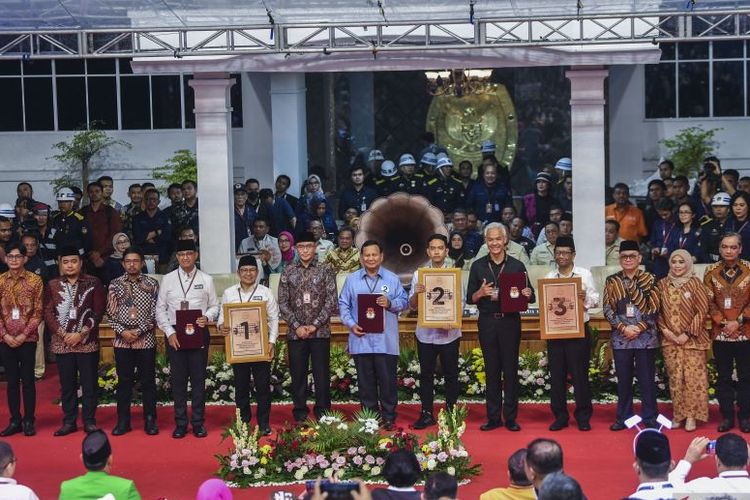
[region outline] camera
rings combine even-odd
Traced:
[[[706,453],[710,455],[711,455],[715,454],[716,448],[716,440],[710,440],[706,447]]]
[[[321,493],[326,492],[328,500],[349,500],[353,498],[351,494],[352,491],[359,491],[359,484],[352,481],[333,482],[329,480],[322,480],[320,483],[320,489]],[[305,483],[307,495],[312,495],[314,491],[316,481],[312,480],[309,480]]]

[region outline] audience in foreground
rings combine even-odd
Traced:
[[[527,447],[527,451],[524,466],[528,480],[532,482],[534,489],[538,492],[546,476],[553,473],[563,471],[563,453],[559,443],[551,439],[540,438],[533,440]]]
[[[562,472],[555,472],[546,476],[538,492],[537,500],[585,500],[585,496],[579,483],[573,478]]]
[[[424,490],[422,496],[422,500],[454,500],[458,498],[458,482],[454,476],[442,471],[438,471],[430,475],[425,483]]]
[[[39,500],[38,496],[29,488],[23,485],[19,485],[13,477],[16,470],[16,457],[10,444],[4,441],[0,441],[0,499],[27,500]]]
[[[413,487],[419,479],[421,469],[415,454],[410,451],[401,449],[394,452],[390,453],[386,459],[383,470],[383,475],[388,483],[388,487],[376,489],[372,491],[372,498],[375,500],[420,500],[420,493]]]
[[[701,477],[685,483],[685,480],[691,469],[693,464],[710,456],[707,452],[707,447],[711,441],[705,437],[696,437],[688,447],[684,457],[669,474],[669,480],[680,494],[699,493],[719,493],[723,494],[738,493],[750,494],[750,479],[747,468],[750,464],[748,458],[748,443],[740,436],[734,433],[727,433],[719,437],[715,442],[715,464],[718,476],[713,478]]]
[[[141,497],[133,481],[116,476],[111,475],[113,463],[111,447],[106,434],[99,429],[87,435],[83,440],[81,458],[87,471],[84,475],[62,482],[60,489],[59,500],[96,500],[109,495],[118,500],[140,500]]]
[[[508,472],[509,486],[506,488],[495,488],[484,493],[480,496],[480,500],[534,500],[536,497],[533,485],[527,476],[525,470],[525,460],[527,452],[526,448],[521,448],[513,453],[508,459]]]
[[[634,468],[639,480],[639,486],[629,498],[645,500],[652,500],[671,499],[674,490],[672,485],[668,480],[668,474],[673,464],[668,439],[664,434],[654,429],[643,430],[636,438]]]

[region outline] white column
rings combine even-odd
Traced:
[[[609,71],[602,69],[574,69],[566,72],[566,77],[571,81],[571,121],[573,180],[573,210],[574,232],[576,243],[576,265],[588,268],[605,264],[604,214],[605,200],[605,111],[604,81]]]
[[[272,141],[270,81],[270,73],[243,73],[242,88],[243,127],[241,131],[241,140],[237,141],[237,130],[235,130],[235,151],[239,150],[239,155],[235,157],[238,164],[245,167],[243,174],[242,182],[249,178],[257,178],[263,188],[274,188],[274,173],[272,169],[273,160]]]
[[[271,102],[272,124],[273,158],[273,170],[274,178],[282,173],[289,176],[291,180],[290,193],[296,196],[299,192],[308,170],[306,112],[306,100],[305,73],[272,73],[271,78]]]
[[[233,242],[234,227],[232,182],[233,178],[232,137],[230,95],[230,88],[236,82],[225,74],[197,73],[189,83],[195,93],[196,147],[199,205],[201,265],[203,271],[212,274],[232,273],[235,260]]]

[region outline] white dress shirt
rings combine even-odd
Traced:
[[[680,494],[699,493],[745,493],[740,498],[746,499],[750,497],[750,476],[746,470],[734,470],[721,472],[718,477],[713,478],[703,477],[687,482],[684,481],[691,469],[691,464],[685,460],[680,460],[669,475],[669,480],[675,484],[675,488]]]
[[[417,326],[415,330],[416,337],[420,342],[424,343],[440,345],[451,343],[461,337],[461,329],[457,328],[448,329],[436,328],[430,328]],[[418,270],[415,270],[412,277],[411,286],[409,293],[409,299],[415,295],[415,288],[418,282]],[[465,290],[463,290],[462,297],[462,312],[465,305]],[[431,262],[421,267],[433,268],[433,266]],[[445,268],[451,267],[444,263],[442,267]],[[462,282],[459,279],[459,284]]]
[[[565,278],[580,277],[585,292],[584,307],[584,321],[587,322],[591,319],[587,310],[597,307],[600,299],[600,295],[596,289],[592,274],[589,270],[577,266],[573,266],[571,275],[565,276],[560,274],[558,269],[551,271],[545,275],[545,279],[556,278]]]
[[[268,262],[270,269],[276,269],[280,264],[282,260],[282,255],[277,238],[267,234],[263,239],[257,240],[254,235],[247,238],[243,239],[238,250],[238,254],[256,253],[262,250],[267,250],[270,254],[270,258]],[[262,279],[265,276],[261,266],[259,269],[258,280]]]
[[[632,499],[649,500],[669,500],[673,499],[674,487],[668,480],[663,482],[645,482],[640,484],[636,491],[628,497]]]
[[[319,262],[324,263],[328,253],[335,248],[335,245],[329,240],[321,238],[316,245],[316,256]]]
[[[181,309],[181,302],[185,300],[189,302],[188,309],[200,309],[203,315],[207,317],[209,321],[213,321],[219,316],[219,306],[212,277],[195,267],[189,275],[179,268],[165,275],[162,279],[156,306],[156,316],[157,326],[169,337],[175,333],[176,311]]]
[[[278,336],[279,314],[279,306],[271,290],[263,285],[257,284],[254,290],[243,291],[238,283],[237,285],[227,288],[223,293],[221,304],[226,304],[247,302],[254,301],[261,301],[266,302],[266,310],[270,343],[275,344]],[[217,325],[221,326],[224,322],[223,307],[220,307]]]
[[[16,480],[11,478],[0,477],[0,500],[39,500],[38,496],[31,489],[26,486],[17,484]]]

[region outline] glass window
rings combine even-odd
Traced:
[[[232,127],[239,128],[243,127],[242,98],[242,78],[241,74],[234,74],[230,76],[235,80],[235,84],[230,88],[230,104],[233,108],[231,117]]]
[[[713,41],[713,58],[718,59],[739,58],[743,57],[743,41]]]
[[[23,131],[22,85],[20,78],[0,78],[0,94],[5,100],[0,118],[0,131]]]
[[[682,60],[708,59],[708,42],[682,42],[677,44],[678,46],[678,58]]]
[[[101,129],[110,130],[118,128],[117,107],[116,78],[113,76],[109,77],[103,76],[97,76],[95,77],[88,77],[88,88],[89,118],[91,122],[97,124],[96,128]]]
[[[120,74],[132,74],[132,69],[130,64],[131,60],[126,58],[122,58],[118,59],[119,66],[119,70]]]
[[[75,130],[87,127],[85,77],[61,77],[56,79],[57,95],[57,103],[58,125],[58,130]]]
[[[162,129],[181,128],[181,109],[180,76],[152,76],[151,83],[153,118],[153,127],[156,129]]]
[[[6,60],[0,60],[0,75],[21,75],[21,70],[20,61]]]
[[[110,75],[115,74],[115,59],[88,59],[86,65],[87,63],[87,70],[88,74],[101,74]]]
[[[81,75],[85,74],[85,65],[83,59],[62,59],[55,61],[55,69],[57,75]]]
[[[709,92],[708,69],[708,62],[693,62],[689,63],[679,63],[678,67],[679,75],[679,117],[704,117],[709,116]]]
[[[122,129],[151,129],[150,111],[149,90],[149,80],[148,76],[129,76],[121,78],[120,89],[121,87],[121,99]]]
[[[192,75],[185,75],[183,79],[185,107],[185,128],[195,128],[194,101],[194,90],[190,87],[188,82],[192,79]]]
[[[52,77],[48,78],[24,78],[23,82],[25,97],[25,109],[26,131],[45,131],[54,130],[53,98],[52,87]]]
[[[676,117],[675,82],[675,63],[661,63],[657,65],[645,65],[645,83],[646,87],[645,92],[646,118],[669,118]]]
[[[670,60],[674,60],[676,51],[674,43],[659,43],[659,47],[661,50],[661,61]]]
[[[719,61],[713,63],[713,88],[714,116],[744,116],[744,99],[743,61]]]
[[[51,60],[36,60],[32,59],[32,60],[23,61],[23,71],[24,75],[52,75]]]

